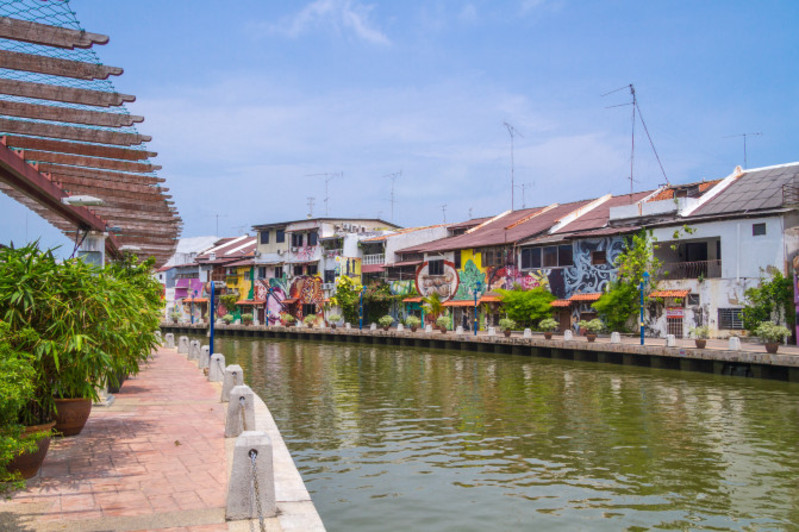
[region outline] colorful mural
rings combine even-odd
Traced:
[[[416,288],[418,293],[423,297],[427,297],[436,292],[444,302],[452,298],[457,294],[459,283],[459,275],[452,262],[448,261],[443,261],[443,274],[439,275],[431,275],[429,272],[429,261],[425,261],[417,270],[416,277]]]
[[[409,295],[415,293],[415,281],[411,280],[399,280],[397,281],[391,281],[389,284],[390,292],[394,295]]]

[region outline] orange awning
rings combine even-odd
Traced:
[[[403,302],[406,303],[418,303],[422,301],[422,298],[420,297],[410,297],[412,298],[407,298],[403,299]]]
[[[553,301],[550,304],[551,307],[569,307],[571,304],[571,300],[566,300],[561,299]]]
[[[283,304],[293,304],[299,301],[299,298],[287,298],[282,301]]]
[[[258,300],[241,300],[236,302],[236,305],[255,305],[255,306],[264,304],[265,302],[266,301]]]
[[[207,303],[209,302],[208,298],[185,298],[181,301],[184,303]]]
[[[447,307],[474,307],[474,301],[466,300],[458,300],[456,301],[448,301],[442,304]]]
[[[495,295],[485,295],[481,297],[480,296],[479,302],[482,303],[497,303],[501,301],[500,297]]]
[[[649,294],[649,297],[672,298],[683,298],[690,294],[690,290],[657,290]]]
[[[575,294],[569,298],[569,301],[595,301],[599,299],[602,295],[602,293],[586,293],[582,294]]]

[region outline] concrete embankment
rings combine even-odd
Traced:
[[[140,374],[126,381],[110,406],[94,408],[83,432],[77,436],[54,439],[39,476],[29,481],[27,489],[14,494],[10,500],[0,500],[0,530],[39,531],[91,531],[108,530],[121,531],[175,529],[214,531],[260,530],[259,520],[226,521],[226,511],[232,448],[236,438],[224,438],[227,404],[220,402],[221,384],[209,382],[195,362],[173,349],[161,348]],[[267,433],[271,440],[278,515],[265,520],[266,530],[304,531],[325,530],[266,405],[259,398],[256,403],[256,429]]]
[[[324,341],[354,344],[398,346],[508,354],[679,370],[799,382],[799,346],[780,346],[778,354],[766,353],[762,344],[724,340],[709,340],[705,349],[696,348],[692,339],[677,339],[672,346],[667,345],[667,339],[648,337],[642,347],[637,337],[622,337],[620,343],[612,343],[609,337],[600,337],[594,342],[587,342],[583,336],[568,340],[558,335],[547,341],[539,332],[526,337],[517,332],[509,337],[495,335],[447,332],[418,332],[390,330],[312,328],[302,327],[223,325],[215,328],[216,335],[224,336]],[[161,329],[178,333],[207,334],[207,326],[163,324]],[[731,349],[731,343],[736,343],[736,349]]]

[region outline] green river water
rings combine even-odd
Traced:
[[[799,384],[612,365],[451,351],[274,340],[231,339],[217,337],[215,351],[226,354],[226,364],[241,364],[247,382],[268,404],[328,531],[639,530],[799,530]]]

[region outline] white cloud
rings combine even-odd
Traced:
[[[307,6],[295,15],[270,28],[274,33],[283,34],[295,38],[319,27],[325,27],[340,32],[347,32],[353,34],[358,38],[373,44],[384,45],[392,44],[390,39],[376,27],[370,17],[373,6],[362,4],[352,0],[316,0]]]

